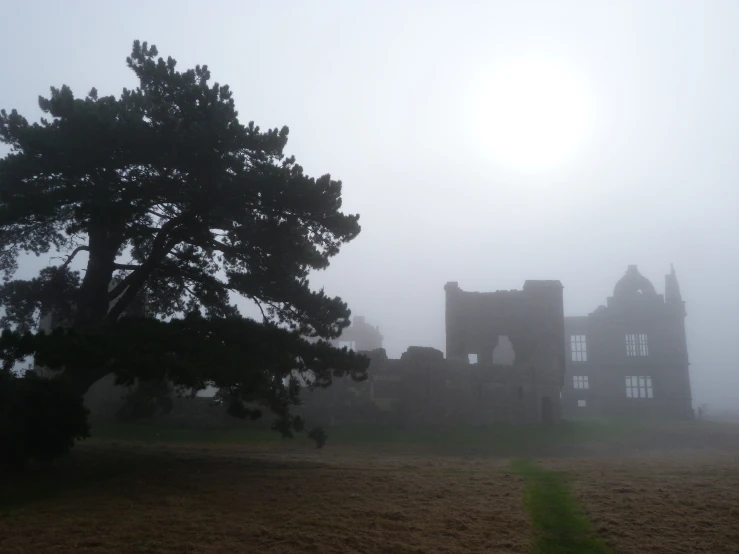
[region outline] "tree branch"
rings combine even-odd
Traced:
[[[151,229],[158,231],[150,255],[141,265],[137,267],[109,292],[109,299],[112,300],[118,297],[125,292],[134,281],[140,286],[157,263],[161,261],[162,257],[160,253],[157,260],[152,259],[158,254],[157,249],[165,249],[164,255],[168,254],[171,249],[180,240],[176,240],[172,246],[168,244],[163,244],[166,239],[169,232],[174,230],[182,221],[184,217],[180,216],[169,220],[157,229]],[[116,305],[120,304],[120,300]],[[145,275],[140,275],[145,272]]]
[[[127,287],[132,280],[135,273],[131,272],[109,292],[109,300],[111,301],[120,296]]]
[[[77,254],[81,251],[87,251],[89,252],[90,250],[89,246],[87,246],[81,245],[83,246],[78,246],[68,257],[67,259],[61,267],[61,269],[66,269]]]
[[[150,255],[142,265],[128,276],[113,291],[120,290],[120,298],[105,316],[104,321],[110,323],[117,321],[133,299],[151,273],[157,266],[181,240],[179,236],[168,237],[167,233],[175,229],[179,222],[174,219],[164,224],[156,238]],[[128,282],[124,288],[120,288],[124,282]]]
[[[117,270],[121,270],[134,271],[140,268],[141,267],[140,265],[132,264],[121,264],[115,263],[113,267]]]
[[[261,304],[257,298],[252,297],[252,299],[255,303],[259,309],[263,317],[264,322],[265,322],[269,321],[263,309]]]

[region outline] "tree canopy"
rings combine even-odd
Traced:
[[[349,322],[350,310],[342,300],[310,288],[309,272],[326,268],[342,246],[360,233],[359,216],[342,213],[341,183],[327,175],[309,178],[294,158],[284,156],[288,128],[262,130],[252,122],[240,123],[229,86],[212,83],[207,65],[179,72],[174,59],[158,57],[157,47],[136,41],[126,63],[140,81],[135,89],[123,89],[121,96],[100,96],[94,87],[84,98],[76,98],[69,87],[51,88],[50,97],[38,99],[45,117],[33,124],[15,111],[0,111],[0,140],[12,150],[0,163],[0,270],[4,278],[0,298],[4,311],[0,353],[8,365],[32,353],[47,367],[60,369],[61,378],[81,394],[97,379],[114,371],[122,381],[162,379],[197,389],[212,383],[229,392],[236,413],[254,416],[253,403],[262,404],[280,415],[277,426],[287,433],[303,426],[288,411],[299,400],[298,374],[309,375],[314,386],[327,386],[336,375],[364,379],[368,362],[364,357],[332,347],[326,340],[338,337]],[[20,256],[27,253],[62,256],[63,262],[45,268],[33,280],[14,280]],[[257,303],[264,317],[260,322],[242,317],[233,301],[235,294]],[[38,332],[39,317],[51,314],[54,332]],[[71,261],[88,259],[83,271],[72,271]]]

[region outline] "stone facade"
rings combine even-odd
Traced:
[[[601,306],[587,316],[565,317],[567,368],[562,397],[563,411],[566,417],[654,417],[689,418],[693,417],[685,325],[686,310],[674,269],[665,277],[665,295],[658,294],[650,281],[641,274],[633,264],[615,286],[613,296],[608,298],[605,306]]]
[[[446,353],[449,360],[469,360],[472,354],[483,371],[496,377],[493,382],[508,389],[511,407],[509,419],[520,423],[555,422],[560,418],[560,391],[564,381],[565,365],[563,299],[563,287],[559,281],[526,281],[522,290],[483,293],[462,291],[454,281],[446,284]],[[504,373],[495,369],[501,362],[509,360],[511,346],[513,351],[512,369]]]
[[[411,347],[398,359],[388,359],[382,347],[382,337],[377,328],[367,324],[363,318],[355,318],[355,323],[344,332],[338,344],[355,341],[357,351],[367,351],[371,359],[368,382],[350,385],[352,396],[358,403],[365,396],[384,413],[393,413],[392,421],[413,426],[468,425],[484,425],[496,423],[555,423],[561,418],[560,391],[563,385],[565,370],[563,287],[559,281],[526,281],[522,290],[483,293],[462,291],[456,282],[446,284],[446,327],[447,355],[433,348]],[[376,347],[364,349],[359,345],[370,345]]]
[[[345,329],[339,339],[332,341],[332,344],[337,347],[347,347],[352,350],[368,352],[374,350],[382,348],[383,339],[378,326],[373,326],[367,323],[364,316],[355,316],[350,326]]]

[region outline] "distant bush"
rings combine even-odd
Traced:
[[[64,382],[58,379],[44,379],[31,372],[22,377],[0,370],[0,466],[11,469],[22,469],[30,462],[47,463],[69,452],[76,440],[89,437],[88,412],[84,406],[82,397],[68,390]]]

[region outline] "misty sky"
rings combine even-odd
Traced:
[[[629,264],[635,264],[663,293],[665,276],[674,262],[688,311],[687,325],[694,399],[715,407],[739,405],[739,376],[736,345],[739,322],[738,204],[739,142],[739,5],[732,1],[431,2],[427,1],[244,2],[119,2],[2,0],[0,107],[38,118],[37,96],[66,83],[81,97],[94,86],[106,96],[138,84],[124,63],[134,39],[146,40],[178,60],[180,69],[207,63],[215,81],[232,86],[242,122],[253,120],[262,127],[290,126],[288,149],[312,176],[330,173],[344,182],[345,210],[361,214],[362,234],[335,258],[329,270],[314,275],[311,282],[347,300],[353,312],[381,326],[389,356],[398,357],[410,344],[444,348],[444,283],[457,280],[464,290],[520,289],[525,279],[558,279],[564,284],[566,315],[585,315],[603,303]],[[24,265],[19,276],[30,277],[41,266],[36,259]]]

